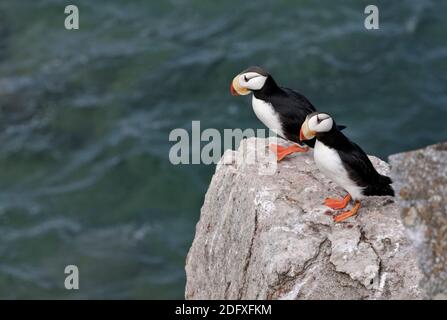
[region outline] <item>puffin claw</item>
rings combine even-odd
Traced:
[[[334,222],[339,222],[343,221],[352,216],[356,215],[361,205],[360,202],[356,202],[355,206],[350,210],[342,213],[333,217]]]
[[[303,148],[295,144],[288,147],[283,147],[279,145],[275,144],[269,144],[269,149],[277,155],[277,160],[278,162],[282,160],[288,155],[298,152],[306,152],[310,149],[307,147]]]
[[[325,200],[324,204],[328,207],[335,210],[344,209],[348,204],[351,199],[351,197],[348,193],[343,199],[339,200],[340,199],[329,198],[325,199]]]
[[[269,148],[273,153],[277,154],[279,152],[283,151],[285,148],[277,144],[271,144],[270,143]]]

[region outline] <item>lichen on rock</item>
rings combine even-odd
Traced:
[[[438,299],[447,299],[447,293],[447,141],[418,150],[389,156],[392,167],[392,176],[395,181],[395,187],[397,191],[397,199],[402,209],[401,213],[404,224],[407,229],[407,234],[416,246],[420,265],[424,275],[421,285],[431,298]]]

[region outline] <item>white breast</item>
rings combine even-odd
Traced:
[[[256,115],[261,122],[271,130],[281,137],[285,138],[283,133],[281,124],[279,116],[275,111],[272,105],[262,100],[258,99],[253,95],[252,104],[253,109]]]
[[[363,197],[362,192],[362,188],[356,185],[355,182],[350,179],[348,173],[344,167],[342,163],[341,159],[337,151],[331,148],[316,140],[314,151],[314,159],[316,164],[320,171],[333,181],[339,185],[347,191],[351,195],[353,199],[360,199]]]

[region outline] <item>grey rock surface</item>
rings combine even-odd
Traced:
[[[419,262],[424,275],[422,286],[432,299],[447,299],[447,142],[445,142],[418,150],[394,155],[389,158],[392,166],[392,175],[397,193],[397,200],[402,208],[401,214],[408,236],[416,244]]]
[[[413,248],[407,237],[400,216],[400,209],[391,197],[371,197],[365,200],[357,216],[337,224],[333,222],[332,215],[336,213],[322,204],[326,197],[341,197],[345,195],[344,191],[322,175],[315,166],[312,153],[298,154],[278,163],[276,169],[267,174],[273,163],[271,154],[259,150],[265,150],[269,140],[250,138],[242,142],[238,151],[227,151],[217,167],[204,201],[194,240],[186,261],[187,282],[185,295],[187,299],[422,299],[424,295],[418,284],[422,277]],[[387,174],[390,166],[377,158],[370,157],[379,172]],[[256,162],[241,161],[255,154]]]

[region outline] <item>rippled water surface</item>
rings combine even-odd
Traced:
[[[190,129],[192,120],[201,120],[202,128],[263,128],[250,109],[248,98],[232,98],[228,91],[230,79],[248,65],[259,64],[265,66],[279,82],[302,92],[320,109],[332,113],[339,122],[348,126],[346,133],[368,152],[385,158],[389,154],[416,148],[447,138],[447,42],[447,1],[379,1],[380,31],[366,31],[363,26],[365,1],[242,1],[77,1],[81,17],[80,31],[66,31],[63,26],[65,1],[47,0],[25,1],[1,0],[0,10],[0,298],[182,298],[185,284],[184,261],[193,236],[201,204],[214,166],[173,166],[168,162],[169,132],[178,127]],[[80,269],[80,291],[63,290],[64,266],[75,263]]]

